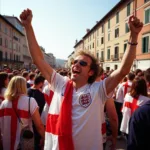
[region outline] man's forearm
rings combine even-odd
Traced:
[[[32,57],[34,63],[37,64],[38,61],[42,59],[44,59],[43,55],[37,42],[35,36],[32,25],[28,25],[30,26],[25,26],[26,33],[29,47],[29,50]]]
[[[136,48],[137,46],[136,45],[132,45],[128,44],[128,46],[123,58],[120,68],[122,70],[120,70],[124,76],[125,75],[128,74],[130,71],[130,69],[132,65],[134,58],[135,60],[136,52]],[[138,37],[137,35],[133,36],[129,39],[130,44],[131,43],[137,43]]]

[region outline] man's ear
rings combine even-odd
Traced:
[[[92,71],[91,69],[88,74],[90,75],[88,76],[92,76],[94,73],[93,69]]]

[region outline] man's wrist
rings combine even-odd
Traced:
[[[30,24],[28,25],[24,25],[24,26],[26,30],[30,30],[32,27],[32,25]]]
[[[131,35],[130,38],[129,42],[132,43],[137,43],[138,39],[138,35]]]

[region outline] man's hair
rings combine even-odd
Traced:
[[[132,97],[136,98],[140,95],[147,96],[148,95],[147,92],[147,86],[145,80],[141,78],[137,77],[136,77],[133,82],[131,87],[130,94]]]
[[[150,68],[148,68],[144,73],[144,74],[146,81],[150,83]]]
[[[136,75],[140,72],[142,72],[142,70],[140,69],[136,69],[135,71],[135,75]]]
[[[29,75],[29,79],[32,80],[35,76],[35,74],[34,73],[30,73]]]
[[[34,84],[37,85],[42,82],[43,84],[45,79],[43,76],[39,75],[38,75],[35,77]]]
[[[30,74],[26,71],[24,71],[22,74],[23,77],[25,78]]]
[[[128,75],[128,79],[131,81],[133,81],[135,77],[135,74],[134,74],[130,72]]]
[[[88,82],[89,84],[93,83],[96,79],[98,75],[99,71],[99,65],[96,58],[88,51],[80,51],[75,55],[77,56],[81,55],[82,56],[86,56],[90,58],[91,60],[90,70],[94,71],[93,72],[93,75],[89,77]]]

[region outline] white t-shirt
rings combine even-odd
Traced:
[[[111,98],[113,93],[109,94],[109,97],[106,93],[106,89],[105,84],[106,79],[100,82],[91,84],[87,84],[77,90],[77,92],[75,88],[73,89],[72,106],[72,133],[75,150],[102,150],[103,148],[102,136],[101,132],[103,104],[107,99]],[[59,108],[57,112],[55,108],[56,107],[61,107],[57,105],[57,101],[61,101],[65,90],[66,84],[69,79],[60,75],[57,72],[56,75],[54,70],[52,77],[52,79],[55,75],[54,82],[52,82],[51,87],[54,92],[54,95],[50,106],[49,113],[50,114],[59,114]],[[59,146],[58,148],[56,142],[57,136],[46,132],[45,145],[45,150],[53,149],[54,150],[59,150]]]
[[[3,101],[0,106],[0,112],[1,113],[0,116],[0,128],[2,136],[3,142],[3,148],[6,150],[10,150],[11,142],[11,116],[6,115],[8,116],[3,115],[2,110],[8,109],[12,108],[12,102],[6,99],[6,100]],[[25,95],[21,95],[18,101],[18,103],[17,108],[21,111],[23,111],[22,114],[26,111],[28,114],[29,106],[29,97],[28,97]],[[14,149],[16,150],[18,146],[20,140],[20,136],[22,127],[17,118],[17,126],[16,137]],[[31,116],[33,115],[35,111],[38,107],[38,106],[34,98],[30,98],[30,112]],[[28,125],[32,131],[32,122],[31,117],[29,118],[21,118],[21,116],[19,116],[22,122],[24,127]]]
[[[49,107],[47,103],[46,102],[42,112],[41,117],[42,122],[45,126],[46,124],[46,122],[48,113]],[[45,86],[43,90],[43,93],[48,94],[46,95],[50,96],[50,85],[49,84]]]
[[[125,102],[124,101],[124,99],[125,95],[124,97],[125,86],[124,85],[126,82],[125,82],[121,84],[120,85],[116,93],[116,100],[114,101],[121,103]],[[129,92],[131,85],[132,87],[132,82],[128,80],[127,82],[128,84],[130,87],[127,88],[127,94]]]

